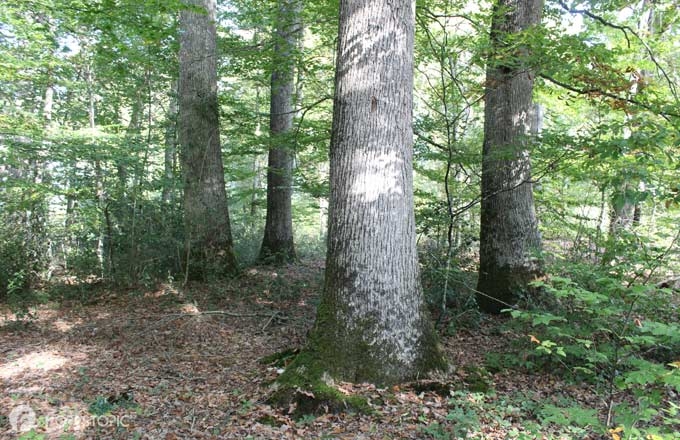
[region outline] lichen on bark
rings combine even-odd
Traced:
[[[345,395],[334,386],[337,381],[344,381],[358,383],[368,382],[381,386],[386,386],[427,377],[430,372],[447,369],[447,364],[439,349],[436,333],[429,320],[424,324],[426,328],[419,344],[421,351],[416,361],[411,365],[406,365],[401,362],[385,347],[381,347],[377,350],[366,343],[366,337],[377,324],[373,321],[366,321],[363,326],[356,326],[352,331],[337,332],[341,327],[334,312],[338,305],[328,303],[329,298],[326,294],[317,311],[317,319],[306,346],[274,383],[271,402],[284,407],[294,405],[299,414],[313,413],[327,411],[341,411],[350,410],[364,412],[371,410],[363,397]]]
[[[341,3],[333,122],[330,152],[330,182],[328,248],[324,290],[315,323],[303,352],[287,369],[278,382],[276,396],[300,395],[299,389],[310,387],[312,394],[333,397],[333,381],[366,382],[384,386],[422,378],[434,370],[444,369],[446,364],[437,342],[437,337],[426,309],[420,278],[417,253],[413,193],[413,134],[412,125],[413,91],[414,0],[353,0]]]

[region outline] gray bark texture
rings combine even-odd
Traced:
[[[268,156],[267,185],[267,209],[264,236],[260,252],[260,260],[281,263],[295,260],[292,218],[292,178],[294,155],[293,142],[290,136],[290,132],[293,126],[294,111],[295,65],[297,44],[300,30],[299,16],[300,12],[299,0],[279,0],[278,19],[273,60],[273,71],[271,77],[270,128],[271,145]]]
[[[229,274],[235,271],[237,267],[233,251],[219,133],[219,112],[217,94],[216,34],[215,19],[215,0],[186,0],[185,4],[190,7],[180,13],[180,58],[179,99],[179,136],[184,187],[184,206],[186,245],[186,279],[202,279]]]
[[[175,196],[175,176],[177,141],[177,114],[178,110],[177,97],[177,81],[173,81],[169,98],[168,110],[166,119],[165,134],[164,163],[164,179],[162,195],[162,201],[167,204],[172,202]]]
[[[43,115],[46,122],[47,128],[49,128],[51,123],[52,123],[54,102],[54,87],[50,76],[49,81],[50,81],[45,91],[43,109]]]
[[[636,189],[627,180],[617,189],[612,196],[611,205],[610,226],[609,230],[610,238],[615,241],[619,238],[621,232],[632,229],[635,223],[635,214],[638,207],[635,201]]]
[[[530,55],[526,49],[506,46],[509,34],[517,34],[541,22],[543,0],[499,0],[494,10],[491,32],[492,53],[487,70],[482,176],[481,226],[480,237],[480,266],[477,298],[481,309],[490,313],[497,313],[515,303],[521,294],[529,293],[528,283],[541,274],[541,265],[537,255],[541,247],[541,239],[534,207],[529,150],[529,145],[532,129],[532,106],[533,74],[526,61]]]
[[[328,246],[325,288],[310,339],[309,352],[332,377],[358,382],[365,381],[381,384],[395,383],[416,378],[445,365],[426,308],[420,282],[415,230],[412,164],[412,92],[413,86],[414,0],[342,0],[340,4],[339,43],[336,70],[334,112],[330,156],[330,196]]]

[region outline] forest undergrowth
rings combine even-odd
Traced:
[[[17,434],[6,415],[0,422],[0,438],[38,439],[129,438],[167,439],[230,438],[274,439],[278,438],[377,439],[412,438],[454,439],[459,438],[504,439],[637,438],[616,427],[603,427],[609,409],[598,384],[538,361],[533,347],[540,336],[524,333],[506,316],[495,318],[483,316],[472,325],[452,326],[449,318],[442,320],[442,344],[452,370],[435,377],[383,389],[367,384],[337,383],[341,393],[361,397],[368,403],[365,411],[301,413],[295,407],[277,408],[267,404],[271,384],[301,346],[313,321],[324,270],[321,261],[278,268],[254,267],[229,282],[178,287],[168,283],[152,289],[113,290],[97,285],[65,285],[52,289],[51,300],[17,321],[6,309],[0,329],[3,341],[0,368],[0,407],[10,410],[27,404],[36,419],[24,419],[23,432]],[[679,423],[667,412],[636,424],[653,429],[655,422],[667,431]],[[616,395],[617,404],[635,405],[639,396],[625,389]],[[677,407],[678,394],[670,388],[663,390],[666,407]],[[673,438],[647,433],[644,438]]]

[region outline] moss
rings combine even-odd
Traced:
[[[269,399],[271,403],[284,408],[295,407],[294,416],[298,417],[307,414],[318,414],[328,412],[356,411],[362,413],[371,413],[372,409],[364,396],[349,396],[339,391],[333,383],[336,378],[353,382],[370,382],[380,385],[389,385],[405,381],[435,370],[442,370],[447,366],[437,344],[436,334],[429,322],[423,337],[422,345],[424,349],[414,371],[401,372],[395,370],[394,365],[401,365],[385,350],[377,351],[365,343],[361,333],[363,326],[349,334],[338,336],[328,330],[334,328],[328,324],[329,317],[319,312],[317,323],[310,337],[308,345],[288,366],[282,375],[275,381],[273,394]],[[366,328],[370,328],[370,323],[366,323]],[[393,368],[386,369],[389,364]]]
[[[419,351],[414,362],[406,362],[393,352],[397,348],[368,342],[378,339],[376,334],[382,326],[377,316],[367,316],[360,322],[353,321],[350,326],[341,320],[351,314],[332,292],[338,290],[332,288],[331,284],[353,285],[357,275],[344,275],[341,280],[332,264],[327,267],[325,293],[317,309],[317,317],[306,346],[275,382],[270,402],[284,407],[295,406],[297,415],[312,414],[328,411],[343,411],[372,412],[365,397],[345,395],[334,386],[333,380],[342,380],[355,383],[369,382],[379,386],[385,386],[423,378],[431,371],[446,370],[446,362],[438,344],[437,335],[430,320],[424,303],[418,313],[421,318],[421,340],[415,344]]]
[[[288,349],[278,352],[272,354],[264,357],[257,361],[261,364],[274,366],[280,368],[284,367],[290,363],[295,357],[295,356],[299,354],[300,350],[296,348],[297,349]]]
[[[425,321],[423,334],[419,345],[423,348],[417,369],[421,372],[428,373],[438,371],[446,371],[449,367],[448,363],[443,353],[439,344],[439,338],[426,306],[424,304],[421,315]]]
[[[421,378],[433,371],[446,371],[447,364],[438,344],[438,339],[424,305],[420,313],[423,319],[421,340],[416,344],[420,351],[414,363],[408,365],[394,355],[389,347],[370,344],[366,341],[374,339],[371,335],[379,325],[370,316],[358,323],[353,323],[352,328],[336,321],[336,314],[329,312],[337,305],[328,303],[332,299],[324,298],[318,308],[316,325],[310,334],[307,351],[325,365],[324,369],[334,377],[351,382],[369,382],[381,386],[387,386]]]
[[[315,358],[310,352],[302,351],[275,382],[273,386],[275,390],[269,398],[269,402],[280,407],[287,408],[294,404],[295,409],[293,413],[293,417],[300,417],[307,414],[322,414],[326,412],[356,411],[362,413],[371,413],[372,409],[365,398],[360,396],[349,396],[336,389],[326,370]]]
[[[279,427],[285,424],[281,421],[270,415],[266,415],[261,417],[257,420],[257,421],[262,424],[274,427]]]

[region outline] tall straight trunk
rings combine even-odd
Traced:
[[[330,157],[330,194],[328,248],[324,291],[306,352],[322,370],[334,377],[351,381],[388,384],[416,378],[445,365],[427,312],[421,286],[417,255],[414,211],[412,157],[413,152],[412,107],[415,2],[411,0],[343,0],[340,4],[339,43],[336,70],[334,111]]]
[[[100,218],[100,222],[96,253],[99,264],[100,274],[103,279],[111,273],[111,267],[110,252],[106,250],[110,244],[111,230],[110,232],[108,217],[108,199],[105,186],[104,177],[104,172],[100,159],[94,159],[95,189],[98,202],[98,207],[102,213]],[[96,101],[94,87],[94,74],[92,64],[87,64],[85,72],[85,77],[87,86],[88,100],[88,121],[90,131],[94,134],[96,127]]]
[[[216,30],[215,21],[215,0],[185,0],[186,5],[190,7],[180,13],[179,137],[184,185],[184,209],[186,242],[185,279],[201,279],[233,273],[237,268],[232,242],[219,133],[219,111],[217,95]],[[197,12],[196,7],[204,10]]]
[[[621,231],[631,229],[634,223],[636,204],[634,200],[635,196],[635,190],[629,181],[625,181],[620,187],[615,190],[611,200],[611,210],[609,231],[610,237],[615,240],[619,236]]]
[[[292,200],[293,143],[290,134],[293,124],[294,114],[295,64],[297,43],[300,30],[299,16],[300,12],[300,0],[279,0],[278,20],[275,43],[271,80],[270,127],[271,145],[268,156],[267,185],[267,209],[264,236],[260,252],[260,259],[264,261],[287,262],[295,259],[292,218]]]
[[[609,232],[612,246],[617,241],[622,231],[630,230],[639,225],[642,217],[642,207],[639,198],[639,193],[644,191],[645,183],[624,174],[620,177],[623,182],[613,189],[611,200],[611,214]],[[640,6],[641,14],[637,29],[640,34],[646,35],[650,38],[655,38],[661,30],[660,15],[656,9],[656,2],[652,0],[644,0]],[[623,138],[630,139],[634,131],[634,117],[626,114]],[[633,74],[638,78],[644,81],[655,76],[654,71],[642,70]],[[640,92],[638,81],[633,81],[633,85],[630,90],[630,94],[634,96]],[[647,58],[647,53],[643,52],[640,57]]]
[[[54,86],[52,77],[52,73],[50,70],[48,73],[48,82],[47,86],[45,90],[43,106],[43,116],[45,119],[46,127],[50,128],[53,118],[54,96]]]
[[[526,62],[529,55],[526,49],[506,46],[510,34],[517,34],[541,22],[542,0],[499,0],[494,9],[491,31],[492,54],[489,59],[487,68],[482,176],[481,226],[480,235],[480,264],[477,299],[481,309],[491,313],[497,313],[515,303],[521,294],[528,292],[528,283],[542,272],[540,261],[536,256],[542,246],[534,207],[529,150],[529,144],[532,128],[532,106],[533,74]]]
[[[135,93],[134,99],[131,107],[130,118],[126,131],[125,139],[128,146],[128,150],[126,156],[137,157],[141,142],[141,135],[143,115],[145,109],[141,86],[139,86]],[[116,165],[120,189],[120,196],[124,201],[127,197],[129,172],[127,158],[116,159]]]
[[[259,201],[258,194],[260,188],[261,174],[260,158],[259,155],[253,155],[253,167],[252,165],[253,178],[251,188],[252,192],[248,211],[248,207],[244,205],[244,213],[249,211],[251,224],[254,225],[257,221],[257,209]],[[261,102],[260,86],[256,85],[255,109],[256,121],[255,129],[254,133],[255,137],[260,137],[262,133]],[[257,33],[253,38],[253,43],[257,42]]]
[[[173,80],[169,99],[168,110],[165,125],[164,171],[164,177],[162,195],[162,200],[165,204],[172,202],[174,198],[175,184],[174,185],[175,177],[176,158],[177,142],[177,82]]]

